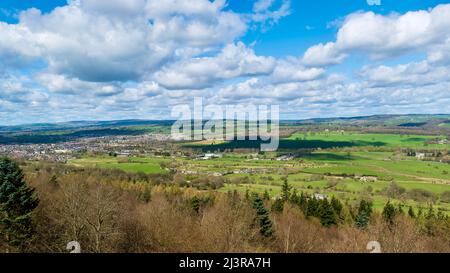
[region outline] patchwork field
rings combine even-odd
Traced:
[[[373,134],[325,132],[312,134],[295,134],[282,141],[307,142],[320,141],[324,143],[351,143],[361,148],[356,151],[342,151],[338,148],[317,150],[311,153],[299,154],[288,160],[279,160],[279,153],[241,153],[233,152],[221,153],[219,158],[205,160],[182,157],[87,157],[70,161],[72,165],[103,168],[115,168],[131,172],[143,172],[149,174],[166,173],[170,169],[174,172],[185,174],[191,178],[211,176],[223,177],[225,184],[218,190],[224,192],[236,190],[242,192],[268,192],[273,198],[279,195],[283,178],[287,177],[289,184],[299,192],[319,193],[338,197],[349,202],[358,202],[361,198],[372,199],[375,208],[382,208],[388,200],[393,200],[404,205],[425,208],[430,204],[446,213],[450,213],[450,201],[447,197],[450,191],[450,165],[446,163],[420,160],[413,156],[407,156],[399,152],[394,148],[431,149],[445,150],[450,148],[448,144],[427,145],[426,141],[436,137],[412,135]],[[391,151],[373,151],[364,147],[381,147],[391,147]],[[389,195],[389,190],[393,187],[400,192],[397,196]],[[215,145],[209,142],[199,143],[195,146],[211,147]],[[161,167],[161,163],[168,167]]]

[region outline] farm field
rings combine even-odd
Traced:
[[[268,193],[273,197],[279,196],[283,179],[286,176],[288,183],[298,192],[302,191],[311,194],[318,193],[337,197],[348,202],[357,203],[362,197],[373,201],[375,209],[381,209],[389,199],[406,206],[421,207],[425,209],[433,200],[433,206],[450,214],[450,202],[441,198],[443,194],[450,191],[450,165],[446,163],[420,160],[412,156],[407,156],[395,151],[373,151],[364,148],[348,151],[334,148],[319,150],[305,154],[299,154],[289,160],[277,160],[278,153],[242,153],[232,152],[222,153],[220,158],[204,160],[184,157],[132,157],[126,158],[104,157],[87,157],[70,161],[72,165],[105,168],[115,168],[131,172],[143,172],[149,174],[166,173],[167,169],[162,168],[160,164],[164,163],[175,172],[187,174],[191,177],[221,176],[226,184],[218,190],[222,192],[232,191]],[[300,142],[306,139],[312,141],[349,142],[362,144],[369,143],[384,143],[385,147],[430,148],[424,144],[430,136],[404,136],[388,134],[349,134],[325,133],[323,134],[295,134],[288,138]],[[389,197],[386,192],[395,183],[404,193],[399,197]],[[435,145],[441,149],[448,148],[448,145]],[[374,181],[363,181],[363,177],[368,177]],[[203,145],[210,146],[210,142]]]
[[[351,148],[358,149],[366,147],[371,147],[386,150],[390,150],[402,148],[419,149],[423,149],[446,150],[450,149],[450,143],[443,144],[431,143],[427,143],[427,141],[446,139],[446,136],[413,135],[415,134],[392,134],[370,133],[365,133],[342,131],[323,131],[319,132],[304,132],[295,133],[285,138],[281,138],[279,142],[279,150],[287,151],[301,149],[314,149]],[[200,141],[187,143],[183,146],[197,148],[201,147],[205,151],[217,150],[242,149],[248,148],[257,149],[260,145],[261,141],[215,141],[215,143]]]
[[[346,142],[350,142],[357,146],[371,146],[395,148],[415,148],[438,149],[450,149],[450,144],[426,144],[424,141],[438,138],[443,139],[446,137],[442,136],[437,137],[435,136],[411,135],[387,134],[368,134],[353,132],[335,132],[308,133],[296,133],[286,139],[294,140],[319,141]]]
[[[124,158],[101,156],[103,157],[86,157],[84,158],[71,160],[70,163],[75,166],[82,167],[102,168],[107,169],[118,169],[129,172],[142,172],[148,174],[161,173],[165,173],[167,170],[162,169],[160,165],[161,162],[168,162],[170,159],[156,158],[145,158],[141,157],[131,158]]]

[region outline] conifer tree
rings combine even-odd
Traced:
[[[291,193],[291,191],[292,187],[288,184],[288,180],[287,177],[283,177],[283,183],[281,187],[281,196],[282,200],[286,202],[289,201]]]
[[[295,189],[293,189],[290,199],[291,202],[295,204],[298,204],[299,198],[298,193],[297,195],[297,190]]]
[[[394,219],[396,214],[396,210],[394,206],[388,201],[383,209],[382,215],[384,219],[387,223],[391,225],[394,223]]]
[[[298,204],[302,212],[306,215],[308,208],[307,209],[308,205],[308,202],[306,194],[305,194],[302,192],[301,191],[300,197],[298,201]]]
[[[319,215],[318,210],[319,206],[319,202],[314,196],[313,198],[307,199],[307,203],[306,216],[312,216],[316,217]]]
[[[355,223],[357,227],[361,229],[365,229],[367,227],[372,211],[372,203],[361,199],[360,204],[358,209],[358,213],[355,218]]]
[[[257,221],[259,222],[260,228],[260,233],[265,237],[270,237],[273,233],[272,223],[269,217],[269,213],[265,207],[263,201],[256,192],[253,195],[253,207],[256,211],[257,215]]]
[[[338,199],[333,196],[331,200],[331,205],[337,216],[339,216],[341,213],[343,207],[341,203]]]
[[[34,232],[34,228],[31,215],[32,211],[37,207],[39,201],[34,192],[34,189],[30,188],[24,180],[24,175],[18,164],[7,158],[0,158],[0,233],[8,247],[7,252],[10,246],[17,249],[23,251],[27,244],[32,239]]]
[[[197,196],[193,196],[195,197],[191,198],[190,203],[193,210],[197,213],[199,213],[200,207],[200,200]]]
[[[322,226],[329,227],[336,224],[336,215],[332,205],[330,203],[327,199],[323,199],[325,200],[321,200],[319,208],[319,215]]]
[[[284,206],[284,201],[281,199],[276,199],[272,205],[272,211],[275,212],[279,213],[283,212]]]

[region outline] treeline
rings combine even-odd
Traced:
[[[374,211],[370,202],[362,201],[357,206],[341,202],[335,198],[319,198],[296,192],[284,180],[281,198],[273,201],[267,194],[229,192],[201,191],[194,188],[185,188],[171,182],[159,183],[150,180],[130,180],[124,177],[94,171],[74,172],[35,167],[23,173],[17,164],[6,159],[0,159],[0,252],[66,252],[67,242],[76,241],[80,243],[82,252],[367,252],[366,247],[369,241],[379,241],[383,252],[450,252],[450,220],[432,209],[422,212],[406,210],[395,204],[388,203],[382,213]]]

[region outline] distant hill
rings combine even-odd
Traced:
[[[172,120],[130,120],[92,121],[74,121],[58,123],[41,123],[10,126],[0,126],[0,144],[18,144],[51,143],[61,142],[88,137],[116,136],[127,135],[138,135],[148,133],[162,133],[166,134],[170,133],[170,127],[174,121]],[[439,115],[381,115],[350,117],[322,118],[318,118],[298,120],[281,120],[280,124],[291,133],[305,126],[311,126],[316,128],[346,128],[350,130],[356,129],[373,130],[380,132],[380,130],[386,130],[392,133],[415,130],[414,133],[427,133],[431,131],[441,133],[450,134],[450,114],[441,114]]]
[[[173,121],[167,120],[113,120],[109,121],[73,121],[58,123],[41,123],[29,124],[10,126],[0,126],[0,133],[11,132],[36,132],[55,131],[59,130],[82,129],[96,127],[98,128],[105,127],[137,126],[142,125],[167,125],[172,124]]]
[[[440,120],[440,123],[450,123],[450,114],[435,114],[431,115],[415,114],[408,115],[379,115],[365,116],[347,117],[300,119],[296,120],[281,120],[280,124],[309,124],[313,123],[324,124],[371,124],[399,126],[422,126],[431,121]],[[92,121],[73,121],[57,123],[39,123],[19,125],[9,126],[0,126],[0,133],[11,132],[38,132],[62,130],[77,129],[84,129],[92,127],[103,128],[130,126],[159,125],[170,125],[175,121],[171,120],[147,120],[130,119],[126,120]]]

